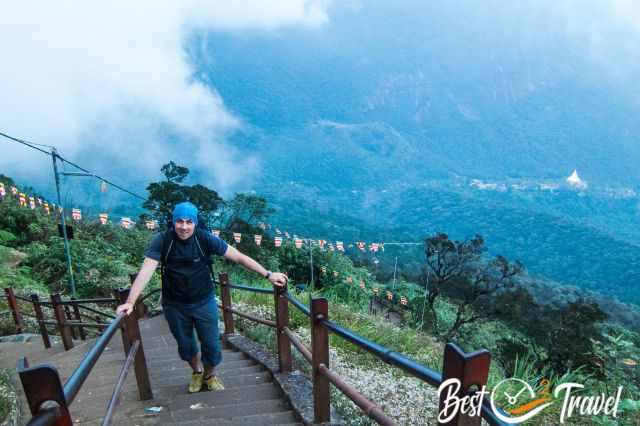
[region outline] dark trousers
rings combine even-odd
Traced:
[[[198,345],[195,338],[194,329],[200,343],[202,364],[206,367],[214,367],[222,361],[221,346],[219,337],[218,316],[216,298],[212,295],[207,301],[190,304],[168,302],[163,303],[164,314],[172,334],[177,341],[179,355],[182,360],[189,362],[198,352]]]

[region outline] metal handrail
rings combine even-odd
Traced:
[[[99,310],[83,305],[78,305],[78,307],[94,313],[100,315],[110,318],[116,318],[116,316],[108,313],[103,312]]]
[[[96,298],[92,299],[76,299],[72,300],[60,301],[59,304],[64,305],[69,305],[89,303],[99,304],[114,303],[118,301],[114,298]]]
[[[289,293],[287,291],[286,296],[286,298],[297,308],[301,311],[307,316],[311,316],[311,312],[309,308]]]
[[[264,288],[254,287],[242,285],[235,285],[229,284],[228,286],[229,288],[243,290],[258,293],[268,294],[272,294],[274,293],[273,289],[268,289]]]
[[[365,338],[354,332],[326,319],[320,319],[320,324],[335,334],[361,348],[366,350],[387,363],[403,370],[411,375],[424,381],[433,386],[438,387],[443,381],[442,374],[430,369],[399,353]],[[394,425],[395,423],[380,410],[376,405],[347,384],[336,374],[321,363],[320,372],[372,418],[382,425]],[[312,354],[288,327],[284,327],[283,331],[293,345],[303,356],[307,361],[312,362]],[[481,414],[483,419],[492,426],[507,426],[507,424],[498,418],[486,402],[481,406]],[[311,316],[310,308],[287,292],[285,295],[288,301],[307,316]],[[273,290],[260,289],[239,285],[228,285],[228,287],[243,290],[274,294]],[[222,308],[242,316],[248,316],[230,308]],[[260,322],[264,320],[248,317],[253,320]]]
[[[320,323],[333,333],[370,352],[388,364],[396,366],[436,387],[442,383],[442,374],[428,368],[414,361],[409,358],[386,347],[371,341],[331,321],[323,320]]]
[[[104,328],[108,327],[110,323],[94,323],[79,321],[70,320],[66,320],[64,324],[71,326],[89,327],[100,328]]]
[[[110,324],[98,339],[83,359],[78,367],[68,379],[64,385],[63,390],[68,407],[71,404],[78,392],[110,340],[119,328],[124,316],[123,314],[119,314]]]
[[[120,394],[122,390],[127,374],[133,362],[135,356],[140,346],[140,340],[136,340],[129,349],[126,360],[121,369],[110,400],[108,404],[105,416],[102,422],[102,426],[106,426],[110,425],[114,411],[118,403]]]

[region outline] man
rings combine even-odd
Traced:
[[[198,210],[194,205],[188,202],[177,204],[173,212],[173,229],[156,236],[148,247],[143,264],[132,286],[127,301],[118,307],[116,313],[130,315],[137,299],[160,263],[162,267],[162,301],[164,314],[172,334],[176,340],[180,358],[189,363],[193,371],[189,388],[189,393],[200,392],[203,382],[209,390],[220,390],[225,388],[213,370],[221,361],[221,351],[219,338],[217,306],[212,281],[211,254],[223,256],[266,278],[274,285],[281,287],[287,285],[288,277],[282,273],[268,271],[256,261],[240,252],[216,236],[197,228],[198,220]],[[198,354],[198,348],[194,334],[194,327],[201,345],[201,360]]]

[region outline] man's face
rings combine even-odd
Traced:
[[[194,232],[195,228],[195,224],[189,219],[181,219],[176,220],[175,225],[175,229],[176,233],[180,239],[185,240],[192,236]]]

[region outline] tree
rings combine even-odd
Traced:
[[[514,285],[514,277],[522,271],[523,267],[520,262],[511,263],[502,256],[496,256],[492,261],[487,261],[481,256],[485,250],[483,237],[476,235],[473,239],[465,241],[451,241],[446,234],[440,233],[426,240],[425,248],[427,273],[423,275],[423,282],[428,291],[426,302],[430,310],[434,332],[443,335],[445,339],[452,339],[458,334],[462,326],[474,322],[491,314],[490,306],[494,295]],[[442,296],[447,296],[456,306],[455,318],[446,330],[440,330],[441,322],[438,317],[436,302]]]
[[[168,223],[175,205],[183,201],[189,201],[198,207],[201,217],[209,224],[223,200],[217,192],[202,185],[198,184],[192,186],[181,184],[189,173],[189,169],[178,165],[172,161],[162,166],[161,170],[165,177],[164,181],[151,183],[146,187],[149,194],[148,200],[143,203],[143,207],[150,211],[151,216],[157,220],[163,226]]]
[[[607,315],[600,309],[597,303],[584,298],[579,298],[559,307],[548,304],[544,305],[536,304],[529,305],[525,315],[514,324],[530,336],[538,361],[542,365],[549,365],[557,374],[562,374],[569,370],[584,366],[590,370],[594,370],[594,360],[591,354],[594,352],[594,342],[601,334],[598,329],[598,324],[606,319]]]
[[[176,183],[180,183],[186,178],[189,173],[189,169],[183,166],[178,166],[175,162],[171,161],[161,167],[161,171],[165,176],[168,182]]]
[[[239,223],[244,223],[253,225],[259,222],[265,222],[268,217],[275,211],[273,208],[268,207],[266,199],[257,195],[242,193],[238,193],[231,201],[224,203],[224,213],[219,217],[222,222],[222,227],[226,229],[233,229]]]

